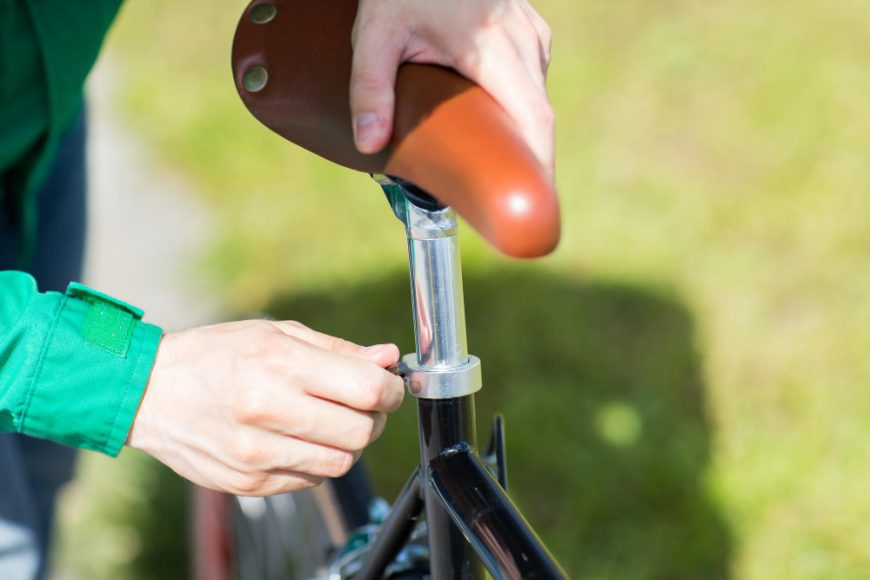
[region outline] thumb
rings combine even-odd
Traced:
[[[350,87],[350,105],[352,117],[354,138],[357,149],[363,154],[373,154],[379,152],[389,142],[392,132],[394,110],[396,73],[400,63],[403,47],[396,43],[389,33],[379,33],[374,24],[361,26],[354,40],[354,49]]]

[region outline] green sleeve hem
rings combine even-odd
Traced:
[[[162,335],[162,329],[154,325],[140,322],[133,334],[134,365],[130,379],[125,388],[103,452],[113,457],[119,454],[128,437],[133,422],[149,379]]]
[[[140,321],[141,310],[105,296],[84,286],[73,284],[65,295],[36,295],[27,308],[30,320],[44,319],[45,333],[34,369],[24,389],[23,408],[17,430],[21,433],[115,456],[119,453],[126,440],[150,375],[162,333],[161,328]]]

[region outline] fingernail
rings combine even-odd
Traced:
[[[354,129],[356,145],[361,152],[365,153],[369,153],[373,152],[379,138],[379,122],[376,114],[368,112],[364,112],[357,115],[355,122]]]

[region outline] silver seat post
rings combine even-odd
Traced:
[[[407,237],[416,345],[416,353],[405,356],[402,362],[403,370],[410,392],[419,398],[442,399],[464,396],[473,393],[481,388],[480,360],[468,354],[457,219],[455,212],[449,208],[429,210],[411,203],[405,196],[401,186],[386,187],[394,213],[404,223]]]
[[[450,208],[434,211],[429,211],[408,203],[406,213],[406,231],[407,237],[418,365],[423,369],[436,369],[460,366],[467,362],[468,354],[457,222],[455,213]]]

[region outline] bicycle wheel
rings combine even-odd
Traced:
[[[329,564],[350,542],[352,532],[368,524],[368,510],[374,496],[363,465],[357,464],[346,476],[326,481],[317,488],[265,498],[253,497],[240,497],[195,487],[192,504],[193,576],[198,580],[229,580],[239,578],[245,580],[306,579],[327,577]]]

